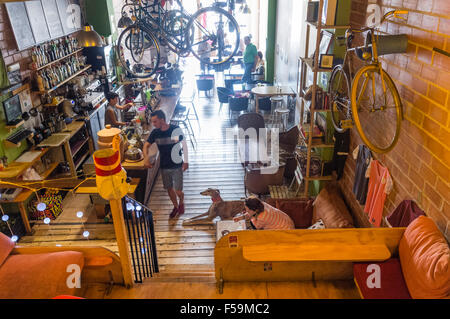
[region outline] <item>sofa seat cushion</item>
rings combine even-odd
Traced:
[[[282,211],[289,215],[294,222],[296,229],[305,229],[311,226],[312,216],[313,211],[312,206],[312,201],[286,201],[278,200],[276,209],[277,208]]]
[[[318,195],[313,204],[314,208],[313,213],[313,218],[312,222],[314,225],[320,218],[324,223],[326,228],[350,228],[354,227],[353,219],[344,202],[339,189],[336,185],[329,183]]]
[[[7,236],[2,233],[0,233],[0,268],[2,265],[8,257],[13,249],[14,249],[15,243]]]
[[[11,255],[0,268],[0,295],[0,299],[48,299],[60,295],[74,295],[77,289],[67,287],[67,280],[69,276],[74,274],[73,270],[67,273],[67,267],[73,264],[78,265],[82,271],[84,264],[84,257],[82,253],[73,251],[60,252],[41,254],[27,254]]]
[[[399,259],[395,258],[392,258],[384,262],[358,263],[354,263],[353,267],[355,284],[356,283],[363,298],[366,299],[411,299],[409,292],[402,274],[402,271]],[[379,273],[379,282],[374,278]]]
[[[423,216],[419,216],[406,229],[400,241],[399,248],[399,253],[402,269],[409,292],[414,299],[433,299],[450,298],[450,251],[449,246],[445,239],[431,218]]]
[[[264,201],[268,204],[282,211],[288,215],[294,222],[296,229],[306,229],[312,225],[312,215],[313,213],[312,200],[308,200],[292,199],[278,199],[268,198]]]

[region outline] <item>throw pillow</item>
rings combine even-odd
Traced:
[[[413,221],[406,229],[400,241],[399,249],[399,253],[402,270],[409,292],[414,299],[431,299],[450,298],[450,249],[444,237],[430,217],[420,216]]]
[[[324,229],[326,228],[322,220],[323,219],[319,219],[316,223],[309,227],[307,228],[310,229]]]
[[[312,202],[310,201],[291,201],[277,200],[277,204],[276,208],[282,211],[291,217],[294,222],[296,229],[305,229],[312,225],[312,213],[313,215]]]
[[[314,207],[313,218],[313,223],[317,222],[320,219],[322,219],[324,223],[326,228],[350,228],[354,227],[353,221],[352,217],[345,204],[343,200],[340,192],[337,186],[330,183],[320,192],[318,196],[313,203]]]

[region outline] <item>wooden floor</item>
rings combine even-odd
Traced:
[[[244,197],[244,171],[237,159],[236,147],[232,140],[226,140],[225,130],[231,127],[227,114],[218,114],[219,106],[213,99],[200,98],[196,104],[200,119],[199,123],[192,121],[195,130],[200,124],[200,131],[196,133],[197,143],[194,151],[190,143],[189,157],[190,165],[189,170],[184,174],[185,214],[173,220],[169,220],[169,215],[173,208],[172,204],[166,192],[163,188],[161,177],[158,178],[151,195],[149,207],[154,213],[156,236],[159,242],[157,246],[158,254],[158,260],[162,270],[169,268],[182,270],[189,265],[198,265],[209,266],[213,269],[213,260],[216,238],[214,225],[182,226],[182,221],[206,212],[212,203],[210,198],[200,195],[200,192],[210,187],[219,189],[224,200],[236,200]]]
[[[316,282],[315,286],[312,282],[258,282],[236,283],[225,283],[223,294],[219,294],[214,281],[197,280],[177,281],[152,279],[131,289],[115,286],[108,296],[104,285],[92,285],[83,291],[83,297],[91,299],[360,299],[359,293],[352,281]]]

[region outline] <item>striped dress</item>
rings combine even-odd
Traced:
[[[271,206],[266,203],[262,203],[264,204],[264,212],[260,213],[257,218],[253,217],[252,216],[251,220],[254,226],[258,229],[270,230],[283,229],[295,229],[294,223],[290,217],[285,213]]]

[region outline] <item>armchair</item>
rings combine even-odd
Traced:
[[[245,186],[245,191],[247,195],[247,192],[258,195],[263,195],[269,193],[269,185],[283,185],[283,179],[285,168],[285,163],[280,163],[266,166],[261,164],[251,164],[246,167],[245,180],[244,182]]]

